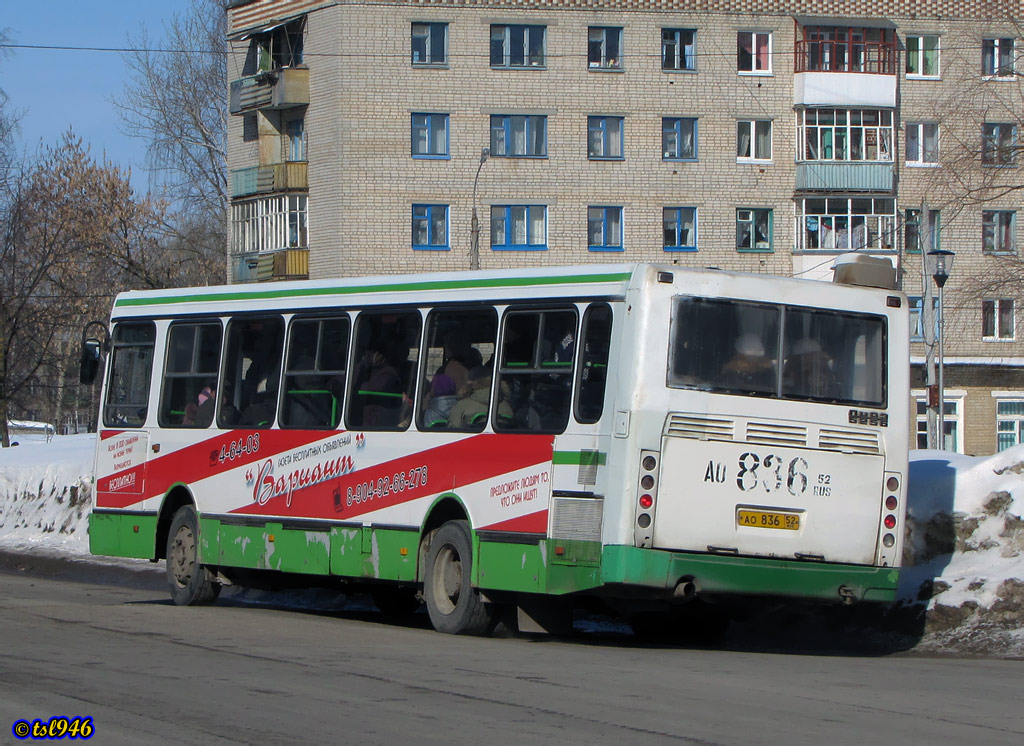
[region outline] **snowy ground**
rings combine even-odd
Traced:
[[[1024,445],[990,457],[975,458],[939,451],[916,451],[911,454],[908,536],[901,585],[902,606],[888,616],[898,620],[916,619],[919,627],[913,641],[916,649],[1024,657]],[[0,450],[0,550],[81,560],[88,559],[87,518],[91,503],[91,476],[95,435],[53,437],[52,441],[22,437],[20,446]],[[98,563],[151,567],[147,562],[93,558]]]

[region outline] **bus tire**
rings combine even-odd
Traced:
[[[423,596],[432,625],[437,631],[450,634],[483,635],[490,630],[494,614],[493,606],[484,602],[478,590],[472,586],[472,543],[468,523],[463,520],[453,520],[442,525],[434,536],[427,554]]]
[[[168,535],[166,551],[166,568],[168,584],[171,596],[175,604],[185,606],[213,604],[220,592],[221,585],[214,581],[212,573],[203,565],[199,564],[198,540],[199,536],[199,524],[197,514],[192,506],[187,505],[178,509],[173,518]]]

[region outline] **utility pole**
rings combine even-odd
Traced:
[[[470,266],[470,270],[480,270],[479,242],[479,222],[477,212],[477,189],[480,173],[483,165],[487,160],[489,156],[489,148],[485,147],[481,150],[480,160],[473,183],[472,202],[471,233]]]

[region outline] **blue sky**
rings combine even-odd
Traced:
[[[21,121],[21,143],[31,151],[44,144],[55,145],[70,126],[89,145],[93,156],[100,159],[104,152],[109,160],[123,167],[133,167],[133,181],[136,185],[145,184],[144,163],[145,143],[122,134],[118,112],[110,104],[111,99],[122,94],[127,73],[122,54],[114,52],[14,49],[0,58],[0,87],[9,97],[8,105],[25,113]],[[13,44],[124,48],[130,36],[137,36],[144,25],[154,41],[163,38],[163,21],[188,9],[190,0],[37,0],[31,3],[20,0],[0,0],[0,28],[5,29]]]

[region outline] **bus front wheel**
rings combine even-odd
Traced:
[[[492,605],[484,602],[479,591],[472,586],[472,547],[470,530],[466,521],[456,520],[443,524],[433,538],[426,559],[426,569],[423,596],[432,625],[437,631],[451,634],[482,635],[489,631],[494,614]]]
[[[169,531],[166,552],[166,566],[167,578],[171,596],[175,604],[184,606],[212,604],[218,597],[221,586],[213,580],[213,576],[207,568],[199,563],[198,543],[199,531],[198,518],[193,506],[183,506],[175,514]]]

